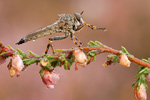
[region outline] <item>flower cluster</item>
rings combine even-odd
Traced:
[[[58,56],[53,55],[49,55],[39,56],[28,50],[29,54],[27,54],[18,49],[17,50],[17,51],[13,49],[13,48],[9,46],[8,48],[6,47],[1,43],[0,44],[0,64],[4,63],[9,56],[10,59],[9,64],[7,66],[9,70],[11,78],[12,77],[16,74],[17,78],[18,77],[20,76],[20,72],[25,70],[28,66],[34,63],[40,63],[41,68],[40,72],[40,76],[41,76],[43,82],[47,88],[54,88],[54,85],[56,85],[58,80],[60,79],[60,75],[54,72],[54,68],[57,66],[58,66],[62,67],[60,66],[64,65],[64,68],[67,70],[69,70],[73,62],[75,62],[75,70],[77,70],[77,64],[83,67],[85,67],[87,64],[87,56],[83,51],[79,49],[75,49],[72,51],[71,51],[69,55],[59,55],[58,53]]]

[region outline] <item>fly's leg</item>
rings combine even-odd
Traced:
[[[50,46],[51,48],[51,49],[54,55],[54,52],[55,54],[54,49],[52,45],[52,42],[55,40],[60,40],[64,39],[68,37],[68,34],[66,32],[65,36],[55,36],[51,38],[49,38],[49,42],[46,49],[45,54],[47,54]]]
[[[71,34],[70,37],[71,35],[71,39],[74,43],[76,45],[81,49],[83,48],[80,46],[83,46],[83,44],[75,35]]]
[[[81,45],[79,46],[83,46],[83,43],[75,36],[72,37]]]
[[[52,41],[53,41],[50,37],[49,39],[49,43],[48,41],[47,47],[45,53],[46,55],[48,52],[50,46],[54,55],[54,50],[52,45]]]
[[[82,46],[83,48],[83,44],[75,35],[71,34],[70,37],[71,35],[71,40],[73,41],[75,45],[77,45],[80,49],[81,50],[87,55],[89,55],[83,50]]]
[[[94,26],[94,25],[89,24],[85,23],[85,25],[89,27],[93,30],[102,30],[106,31],[106,30],[105,26],[104,28]]]

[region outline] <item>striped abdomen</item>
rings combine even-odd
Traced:
[[[15,44],[19,44],[18,45],[26,42],[29,41],[35,40],[41,37],[52,34],[53,33],[55,33],[59,31],[59,26],[58,28],[57,23],[53,23],[55,24],[52,24],[42,28],[35,31],[30,34],[29,34],[21,39],[20,41]]]

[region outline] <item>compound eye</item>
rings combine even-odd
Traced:
[[[76,19],[80,22],[81,21],[81,17],[79,13],[74,13]]]

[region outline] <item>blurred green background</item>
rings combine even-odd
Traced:
[[[0,41],[7,45],[11,45],[14,49],[19,48],[25,52],[28,50],[30,50],[40,55],[45,51],[46,46],[48,42],[48,36],[39,39],[34,42],[28,42],[19,46],[14,44],[17,42],[23,37],[27,34],[37,29],[52,23],[59,19],[58,14],[73,14],[76,12],[80,12],[84,10],[84,12],[82,16],[87,22],[100,27],[107,27],[108,31],[107,32],[92,30],[87,27],[80,31],[75,34],[85,45],[91,40],[96,42],[96,40],[115,49],[120,50],[121,46],[125,46],[130,53],[139,58],[146,58],[150,57],[150,49],[149,45],[150,31],[150,0],[83,0],[0,0]],[[92,63],[84,68],[79,66],[79,70],[77,71],[74,70],[74,65],[72,66],[70,71],[67,71],[62,68],[56,68],[55,71],[61,74],[61,78],[58,82],[54,89],[46,89],[43,84],[39,74],[40,67],[34,64],[27,68],[27,71],[21,72],[21,76],[18,78],[15,77],[11,78],[7,69],[8,61],[0,66],[0,100],[56,100],[134,100],[134,96],[133,89],[131,85],[137,72],[138,68],[136,64],[132,63],[130,68],[126,68],[118,64],[105,68],[102,65],[106,59],[107,54],[102,54],[97,56],[96,61]],[[53,42],[54,48],[57,49],[66,49],[70,48],[75,47],[69,36],[67,39]],[[147,90],[148,98],[150,100],[150,90]],[[147,82],[149,86],[150,84]]]

